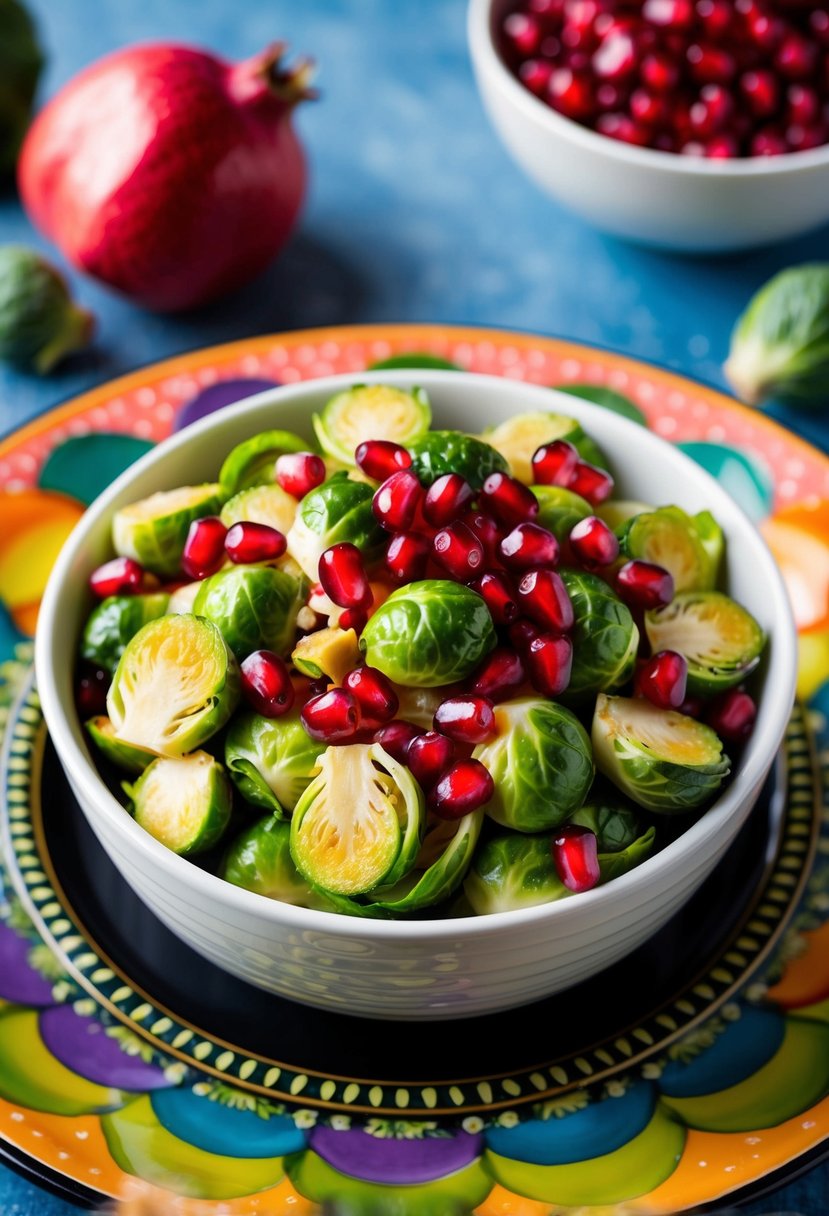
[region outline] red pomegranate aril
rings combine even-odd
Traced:
[[[679,150],[681,155],[696,157],[704,157],[706,153],[706,148],[704,144],[698,140],[694,141],[689,141],[683,144]]]
[[[512,586],[507,577],[497,571],[488,571],[470,583],[470,587],[483,597],[495,625],[509,625],[517,619],[519,612],[519,606]]]
[[[469,691],[477,696],[488,698],[493,703],[509,698],[527,679],[523,662],[517,651],[509,647],[501,646],[490,653],[469,683]]]
[[[648,55],[643,59],[640,69],[640,77],[643,85],[652,90],[661,94],[673,91],[679,83],[680,75],[680,68],[667,56],[657,51]]]
[[[361,666],[347,673],[342,685],[353,695],[359,706],[362,718],[370,718],[382,724],[394,718],[399,706],[399,698],[388,678],[380,671],[369,666]]]
[[[145,576],[144,568],[134,559],[126,557],[117,557],[103,564],[93,571],[88,580],[90,589],[95,596],[102,599],[117,595],[128,595],[140,592],[143,587]]]
[[[731,689],[712,700],[705,714],[705,720],[723,741],[733,743],[742,743],[749,737],[753,730],[757,715],[757,707],[752,697],[741,689]]]
[[[642,15],[646,21],[658,26],[683,31],[688,29],[692,26],[694,19],[694,9],[691,0],[645,0],[642,9]]]
[[[421,534],[410,532],[402,532],[394,535],[389,542],[384,559],[386,568],[395,580],[402,583],[412,582],[423,578],[426,570],[426,564],[432,548],[430,540]]]
[[[722,133],[709,140],[705,146],[705,157],[712,159],[730,159],[736,157],[739,153],[739,144],[735,137],[726,133]]]
[[[225,545],[227,529],[220,519],[214,515],[193,521],[190,525],[181,560],[181,568],[188,577],[194,580],[201,580],[215,573],[226,560]]]
[[[568,486],[580,459],[578,450],[566,440],[555,440],[539,447],[531,457],[534,484]]]
[[[557,572],[545,569],[531,571],[524,575],[518,585],[518,602],[522,612],[529,616],[544,629],[560,632],[571,628],[574,621],[573,606],[563,580]]]
[[[643,696],[656,706],[663,709],[679,709],[685,700],[688,668],[687,661],[684,656],[674,651],[667,650],[658,652],[644,662],[637,675],[637,685]]]
[[[424,733],[422,729],[414,724],[403,720],[395,720],[374,731],[373,741],[383,747],[384,750],[401,764],[407,764],[407,751],[411,743],[415,738]]]
[[[480,808],[490,801],[494,793],[494,782],[489,772],[481,762],[475,759],[462,759],[451,765],[442,775],[428,797],[428,805],[438,817],[451,820],[460,818]]]
[[[359,606],[344,609],[340,614],[337,623],[338,627],[343,630],[353,629],[357,634],[361,633],[368,621],[368,613],[365,607]]]
[[[693,43],[687,50],[686,56],[692,78],[701,84],[712,83],[726,84],[734,78],[737,67],[734,57],[727,51],[709,44]]]
[[[295,701],[295,690],[288,667],[280,656],[268,650],[258,650],[247,656],[240,665],[240,674],[242,693],[249,704],[261,715],[270,718],[276,718],[290,711]]]
[[[546,59],[529,59],[520,65],[518,74],[521,81],[529,90],[539,96],[543,95],[548,89],[553,69],[552,64]]]
[[[739,85],[741,91],[754,115],[761,118],[769,117],[777,110],[780,99],[780,92],[777,79],[771,71],[760,69],[745,72],[740,78]]]
[[[459,581],[467,582],[475,577],[480,571],[484,562],[484,549],[482,543],[471,529],[461,521],[456,521],[435,534],[432,543],[432,554],[435,561],[453,578]]]
[[[629,103],[631,115],[637,122],[652,126],[662,123],[667,119],[669,112],[668,104],[665,98],[658,94],[649,91],[643,88],[638,88],[631,95]]]
[[[757,10],[748,15],[748,29],[751,40],[756,46],[767,52],[773,50],[780,45],[786,33],[786,24],[778,18],[768,13]]]
[[[622,600],[629,605],[647,610],[656,608],[670,603],[674,595],[674,581],[672,575],[662,567],[646,561],[636,559],[626,562],[616,574],[616,590]]]
[[[477,744],[492,738],[496,731],[496,726],[492,703],[483,696],[462,694],[445,699],[438,707],[435,713],[433,727],[456,742],[467,744]]]
[[[753,138],[751,142],[751,156],[776,156],[788,153],[789,148],[782,133],[772,128],[759,131]]]
[[[708,37],[718,40],[722,39],[730,30],[734,20],[734,12],[729,0],[697,0],[696,7],[697,18],[702,28]]]
[[[418,735],[409,742],[404,761],[423,790],[430,790],[455,759],[456,751],[454,742],[446,735],[435,730],[431,730]]]
[[[825,124],[821,123],[806,127],[794,124],[786,129],[785,136],[789,151],[803,151],[818,147],[826,142],[829,129]]]
[[[277,458],[275,466],[275,479],[282,489],[298,499],[302,499],[305,495],[318,486],[326,479],[326,468],[323,460],[319,455],[308,452],[284,453]]]
[[[733,115],[734,102],[730,93],[720,85],[708,84],[701,89],[699,100],[692,105],[689,112],[691,127],[695,134],[702,137],[709,137],[720,131]]]
[[[646,127],[624,113],[607,113],[600,116],[596,124],[596,130],[607,137],[638,146],[645,146],[648,141],[648,135]]]
[[[242,564],[271,561],[285,554],[287,544],[286,537],[282,532],[265,524],[249,521],[242,521],[231,526],[225,537],[224,548],[231,561],[237,564]]]
[[[614,28],[605,36],[597,50],[592,54],[591,65],[594,73],[598,78],[614,81],[622,80],[632,75],[636,71],[637,57],[636,45],[630,33],[622,29]]]
[[[468,526],[481,542],[484,548],[485,562],[489,564],[497,561],[498,546],[504,534],[503,529],[491,516],[483,512],[468,511],[462,516],[462,521]]]
[[[780,44],[775,55],[774,63],[778,71],[788,79],[799,80],[809,77],[813,72],[817,64],[818,50],[815,44],[795,33],[788,33]]]
[[[111,680],[109,672],[90,663],[84,662],[80,665],[75,687],[75,700],[78,713],[82,720],[101,715],[107,715],[107,695]]]
[[[535,17],[524,13],[516,12],[507,16],[502,25],[502,30],[507,44],[516,52],[524,56],[532,55],[536,52],[542,35],[541,25]]]
[[[602,82],[596,90],[596,101],[599,108],[603,111],[622,111],[628,103],[631,95],[629,89],[624,85],[620,85],[607,82]]]
[[[342,688],[330,688],[329,690],[309,700],[299,713],[303,727],[313,740],[330,744],[351,741],[360,729],[360,712],[358,703],[352,693]]]
[[[525,652],[525,662],[531,682],[538,691],[549,697],[559,696],[565,691],[570,682],[573,656],[573,646],[569,637],[545,632],[539,634],[531,640]]]
[[[497,521],[508,527],[533,519],[538,514],[539,504],[535,496],[530,489],[517,479],[505,473],[497,472],[489,475],[485,480],[481,489],[480,500],[481,506],[493,515]]]
[[[571,529],[568,539],[573,554],[580,565],[587,569],[601,568],[612,564],[619,555],[619,542],[612,529],[602,520],[595,516],[588,516],[580,521]]]
[[[577,119],[586,119],[594,112],[595,103],[591,78],[586,74],[579,74],[570,67],[558,67],[551,72],[547,92],[547,100],[551,106],[569,118]]]
[[[369,440],[359,444],[355,451],[355,460],[357,465],[369,478],[381,482],[385,481],[395,473],[409,469],[412,465],[412,457],[406,448],[394,442],[385,440]]]
[[[799,84],[794,84],[788,87],[786,98],[786,114],[788,123],[808,127],[818,119],[820,111],[820,102],[817,94],[813,88]]]
[[[521,571],[533,567],[554,566],[558,561],[560,554],[559,543],[552,532],[538,524],[529,522],[516,525],[501,541],[499,547],[499,555],[504,565],[512,570]]]
[[[810,28],[813,34],[824,47],[829,47],[829,11],[821,9],[817,9],[812,11],[809,17],[809,22]]]
[[[567,824],[556,832],[551,842],[551,852],[556,871],[561,881],[568,890],[577,893],[588,891],[599,883],[601,875],[598,859],[598,847],[596,835],[585,826],[574,824]]]
[[[560,23],[564,9],[565,0],[528,0],[526,7],[528,11],[537,16],[546,25],[556,26]]]
[[[701,718],[705,707],[705,702],[702,697],[691,696],[687,696],[679,707],[678,712],[697,719]]]
[[[427,490],[422,505],[422,513],[427,522],[437,528],[441,528],[459,518],[471,504],[474,494],[472,487],[460,474],[452,472],[438,477]]]
[[[364,607],[371,602],[372,594],[359,549],[350,542],[342,542],[334,545],[324,551],[319,560],[318,572],[320,583],[326,595],[337,605],[344,608]]]
[[[592,506],[597,506],[604,502],[612,494],[614,487],[614,480],[609,472],[583,461],[578,461],[567,487],[587,500]]]
[[[533,640],[540,635],[542,631],[536,623],[526,618],[521,618],[509,626],[508,635],[511,644],[519,654],[525,657],[528,649]]]
[[[394,532],[410,529],[423,496],[423,491],[417,475],[410,470],[402,470],[393,474],[382,483],[375,493],[372,502],[373,514],[384,529]]]

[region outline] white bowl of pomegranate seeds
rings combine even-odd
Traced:
[[[619,0],[469,0],[468,31],[472,60],[482,98],[497,132],[516,161],[542,189],[604,231],[654,246],[690,251],[729,251],[782,240],[815,229],[829,219],[829,7],[772,0],[644,0],[636,5]]]
[[[375,559],[407,580],[425,554],[398,536],[426,538],[442,576],[440,612],[460,623],[459,643],[428,651],[443,675],[411,690],[388,684],[421,661],[419,632],[396,626],[393,597],[368,609],[361,565],[345,540],[324,550],[322,585],[308,593],[307,640],[296,642],[292,659],[298,670],[339,662],[347,628],[330,626],[325,659],[313,639],[325,633],[316,615],[337,596],[370,662],[296,691],[299,744],[324,749],[319,774],[292,790],[297,767],[273,761],[266,788],[250,765],[250,723],[284,722],[285,662],[243,661],[239,677],[213,622],[224,619],[225,589],[247,579],[246,602],[256,597],[258,578],[283,593],[290,555],[307,558],[308,531],[288,529],[288,556],[262,519],[264,495],[281,511],[290,493],[300,514],[328,471],[296,448],[312,442],[311,415],[326,452],[343,436],[344,454],[362,415],[348,404],[352,378],[337,377],[278,388],[218,412],[164,442],[128,470],[89,508],[58,559],[43,600],[36,643],[37,684],[52,739],[82,809],[113,862],[153,912],[196,951],[254,985],[306,1004],[382,1019],[447,1019],[498,1011],[568,988],[622,958],[662,926],[715,868],[750,813],[784,735],[794,691],[795,638],[786,592],[772,557],[751,522],[708,474],[670,444],[615,413],[539,386],[464,373],[387,371],[362,375],[371,392],[383,385],[389,420],[414,400],[436,428],[409,445],[359,443],[362,475],[399,478],[410,456],[432,465],[435,490],[418,502],[424,523],[410,520],[412,486],[386,480],[371,509],[389,534]],[[438,856],[460,824],[476,822],[493,864],[473,862],[464,886],[419,919],[393,915],[434,879],[428,857],[421,880],[383,896],[390,919],[373,918],[359,849],[341,886],[341,832],[329,832],[317,813],[327,791],[355,791],[366,773],[379,823],[393,787],[402,832],[415,776],[422,783]],[[596,810],[541,833],[535,816],[548,814],[533,777],[532,731],[554,733],[592,712],[596,767],[633,798],[652,827],[632,845],[640,864],[613,861],[595,886]],[[616,626],[643,602],[665,605],[640,619],[655,652],[630,684],[636,645],[626,657],[625,683],[600,686],[622,694],[568,701],[578,678],[591,688],[587,644],[579,629],[579,579],[613,599]],[[95,653],[107,629],[88,629],[115,592],[150,618],[127,644],[130,661],[116,664],[105,719],[93,718],[72,656]],[[276,796],[294,811],[289,823],[296,890],[308,873],[334,897],[297,907],[290,890],[269,888],[278,867],[278,816],[268,828],[265,852],[256,852],[263,810],[238,803],[229,830],[226,764],[246,802]],[[505,461],[511,473],[489,473],[474,493],[437,467],[461,449],[459,431],[484,437],[473,455]],[[191,526],[181,563],[196,586],[169,584],[171,520],[183,509],[210,519],[228,484],[238,489],[207,529]],[[746,694],[722,654],[706,667],[705,642],[718,618],[750,659]],[[690,752],[639,792],[635,785],[671,744],[707,747],[713,737],[718,759],[690,772]],[[152,741],[152,761],[131,782],[131,816],[100,754],[128,764]],[[589,500],[553,542],[543,526],[545,496],[559,507],[584,501]],[[499,798],[497,820],[466,807],[488,765]],[[616,770],[614,747],[633,724],[646,741],[632,767]],[[693,661],[676,653],[677,617],[703,621]],[[673,576],[646,559],[672,535],[686,538]],[[576,728],[567,735],[567,762],[542,780],[581,781]],[[173,664],[175,695],[137,696],[163,665]],[[523,877],[510,871],[515,844],[541,842],[540,853]],[[181,696],[207,671],[214,694],[185,714]],[[499,755],[492,724],[523,739],[515,764]],[[227,831],[222,859],[200,866],[184,855],[210,845]],[[417,621],[428,569],[425,582],[402,582],[403,601]],[[690,806],[681,834],[659,834],[666,815]],[[550,411],[573,441],[538,439]],[[614,568],[616,540],[594,522],[602,513],[617,529],[626,565]],[[236,648],[251,625],[247,616],[221,627]],[[373,866],[386,845],[372,827],[363,860]],[[538,874],[545,866],[558,895],[538,904]],[[338,492],[365,499],[366,482],[340,479]],[[357,714],[371,746],[347,747]],[[277,452],[276,482],[261,483],[262,463]],[[501,556],[460,569],[492,541]],[[680,777],[675,803],[665,801],[665,773]],[[411,842],[379,859],[391,874]],[[163,572],[137,597],[142,566]],[[681,577],[711,590],[669,594]],[[152,518],[165,524],[149,548],[144,525]],[[259,528],[238,527],[239,501]],[[557,698],[562,664],[572,663],[560,705]],[[521,603],[518,619],[504,617],[511,594]],[[337,529],[350,515],[344,508],[329,519]],[[668,504],[647,516],[641,504]],[[612,477],[590,460],[607,459]]]

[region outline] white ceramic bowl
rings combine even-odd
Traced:
[[[654,932],[686,901],[724,854],[749,813],[781,742],[793,697],[795,662],[794,632],[786,593],[771,555],[749,520],[710,476],[670,444],[616,414],[538,386],[461,372],[386,372],[361,375],[360,380],[422,386],[432,399],[436,425],[475,431],[520,412],[551,408],[576,416],[612,458],[620,496],[714,511],[728,537],[728,581],[732,593],[752,611],[770,634],[757,726],[731,783],[710,810],[680,838],[632,872],[603,887],[559,903],[477,918],[411,922],[371,921],[293,907],[229,885],[166,849],[137,825],[99,778],[73,707],[72,658],[90,603],[86,580],[91,570],[110,555],[110,520],[115,509],[158,490],[214,478],[229,447],[267,427],[285,427],[310,436],[310,413],[355,378],[343,375],[272,390],[222,410],[163,443],[132,466],[89,508],[60,553],[43,599],[36,640],[37,683],[49,730],[74,792],[101,843],[128,882],[166,925],[205,957],[255,985],[305,1003],[372,1017],[438,1019],[480,1014],[528,1002],[574,984],[622,957]]]
[[[468,11],[468,41],[479,90],[490,119],[513,158],[543,190],[605,232],[650,245],[684,251],[729,251],[775,242],[810,231],[829,221],[829,146],[777,157],[709,160],[636,147],[598,134],[551,109],[519,83],[501,60],[493,30],[510,7],[510,0],[470,0]]]

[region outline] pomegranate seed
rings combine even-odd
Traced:
[[[785,138],[790,151],[805,151],[820,146],[827,141],[827,128],[823,123],[809,127],[793,124],[786,129]]]
[[[699,719],[702,715],[705,705],[704,701],[701,697],[687,696],[677,711],[685,715]]]
[[[414,739],[423,733],[422,728],[402,720],[395,720],[374,731],[373,741],[379,744],[384,750],[401,764],[407,764],[407,751],[410,744]]]
[[[649,55],[643,59],[640,70],[640,76],[643,84],[655,92],[661,93],[672,92],[679,82],[680,72],[675,63],[665,55],[657,52]]]
[[[739,153],[739,144],[733,136],[724,133],[716,136],[709,140],[705,147],[705,157],[713,159],[730,159],[736,157]]]
[[[463,522],[468,526],[482,543],[487,564],[497,561],[498,551],[498,546],[504,534],[497,522],[489,515],[482,512],[475,512],[467,511],[462,518]]]
[[[796,80],[808,77],[814,72],[817,62],[818,48],[812,43],[795,33],[790,33],[784,39],[780,45],[775,56],[775,65],[781,74],[790,79]]]
[[[406,753],[405,762],[422,788],[429,791],[454,760],[456,753],[454,742],[446,735],[435,730],[431,730],[417,736],[411,740]]]
[[[788,87],[786,98],[787,102],[786,112],[788,121],[791,124],[807,127],[814,123],[820,113],[820,102],[817,94],[813,88],[798,84],[794,84]]]
[[[287,492],[299,500],[326,480],[326,468],[321,456],[308,452],[282,454],[277,458],[275,468],[275,480]]]
[[[591,79],[585,74],[580,75],[569,67],[558,67],[551,72],[547,92],[547,98],[551,106],[566,116],[573,119],[586,119],[593,113],[595,105]]]
[[[375,493],[372,502],[373,512],[380,525],[389,531],[405,531],[411,526],[423,496],[421,484],[416,474],[409,470],[402,470],[393,474],[385,480]]]
[[[224,543],[225,551],[232,562],[242,564],[271,561],[283,555],[286,551],[287,543],[285,535],[280,531],[267,525],[250,521],[235,523],[228,531]]]
[[[506,625],[516,620],[520,609],[508,578],[497,572],[488,571],[477,579],[470,583],[470,587],[483,597],[495,625]]]
[[[110,683],[110,676],[107,671],[84,661],[80,666],[75,689],[75,698],[78,714],[84,720],[107,713],[107,695]]]
[[[371,590],[363,564],[362,555],[355,545],[349,542],[342,542],[328,548],[320,557],[318,570],[320,582],[325,593],[336,605],[346,608],[364,607],[371,602],[372,596]]]
[[[560,551],[557,539],[549,530],[535,523],[520,523],[500,542],[499,553],[504,565],[513,570],[525,570],[531,567],[551,566],[556,564],[559,558]]]
[[[661,709],[679,709],[685,700],[687,676],[687,662],[684,656],[674,651],[667,650],[656,653],[642,665],[637,677],[637,685],[643,696]]]
[[[573,656],[573,646],[569,637],[547,633],[540,633],[530,641],[525,653],[525,660],[530,679],[534,687],[546,696],[556,697],[565,691],[570,682]]]
[[[397,472],[409,469],[412,465],[412,457],[406,448],[394,442],[383,440],[370,440],[359,444],[355,451],[355,460],[358,467],[370,478],[381,482],[386,480]]]
[[[775,112],[779,104],[779,89],[777,80],[773,73],[766,70],[759,69],[747,72],[742,75],[739,83],[741,92],[746,99],[753,114],[760,118],[769,116]]]
[[[580,459],[578,451],[573,445],[564,440],[555,440],[538,448],[533,455],[532,460],[533,479],[536,484],[568,486]]]
[[[616,575],[616,590],[622,600],[629,605],[644,609],[653,609],[670,603],[674,595],[674,580],[670,573],[662,567],[646,561],[635,559],[624,564]]]
[[[117,595],[127,595],[141,591],[144,583],[145,573],[143,567],[134,559],[126,557],[117,557],[105,563],[93,571],[89,577],[89,587],[95,596],[102,599]]]
[[[446,770],[429,795],[429,806],[438,817],[445,819],[457,819],[479,809],[491,799],[494,793],[494,782],[489,772],[481,762],[475,759],[461,759]]]
[[[608,471],[601,469],[586,462],[579,461],[567,486],[594,506],[599,505],[612,495],[614,485],[614,479]]]
[[[474,492],[471,486],[459,473],[448,473],[437,478],[428,489],[423,502],[422,513],[427,522],[438,528],[442,527],[459,518],[470,504],[474,496]]]
[[[337,623],[338,627],[343,630],[353,629],[357,634],[361,633],[368,621],[368,614],[365,608],[361,606],[358,606],[344,609],[340,614]]]
[[[648,142],[647,130],[624,113],[608,113],[600,116],[596,124],[596,129],[600,134],[634,145],[643,146]]]
[[[342,686],[352,693],[360,708],[361,716],[384,723],[390,721],[396,713],[399,705],[399,699],[391,683],[383,673],[369,666],[361,666],[347,673]]]
[[[360,728],[360,713],[358,704],[352,693],[342,688],[330,688],[329,690],[310,699],[299,712],[303,727],[313,740],[330,744],[351,741]]]
[[[477,744],[493,737],[496,729],[492,703],[485,697],[465,694],[448,698],[439,705],[435,713],[433,727],[458,743]]]
[[[623,110],[628,103],[630,96],[629,91],[625,85],[619,85],[603,81],[596,90],[596,100],[600,109],[604,111],[616,111]]]
[[[774,49],[779,46],[786,32],[786,26],[780,19],[759,11],[754,11],[748,15],[748,30],[752,41],[766,52]]]
[[[757,707],[753,699],[741,689],[731,689],[717,697],[710,703],[706,715],[706,722],[723,741],[742,744],[752,732],[757,717]]]
[[[258,650],[247,656],[241,663],[240,670],[242,692],[249,704],[261,715],[270,718],[276,718],[290,711],[295,701],[295,691],[287,665],[277,654],[267,650]]]
[[[694,19],[693,5],[690,0],[645,0],[642,9],[642,15],[644,19],[657,26],[680,30],[686,30],[692,26]]]
[[[424,577],[428,557],[431,552],[431,542],[425,537],[416,533],[404,532],[395,534],[389,542],[385,556],[385,565],[390,574],[401,583],[416,581]]]
[[[475,695],[496,702],[510,697],[526,681],[526,675],[521,657],[516,651],[508,647],[498,647],[487,657],[470,682],[469,691]]]
[[[720,39],[730,31],[734,18],[732,7],[728,0],[697,0],[696,9],[697,17],[707,36],[716,39]]]
[[[595,75],[602,79],[616,81],[630,76],[636,70],[637,58],[636,47],[630,34],[623,30],[614,28],[606,35],[598,49],[593,54],[591,64]]]
[[[551,843],[551,851],[556,871],[561,881],[568,890],[578,893],[588,891],[598,884],[601,876],[598,859],[598,847],[596,835],[585,826],[573,824],[568,824],[558,830]]]
[[[668,116],[668,104],[662,96],[641,88],[634,91],[631,95],[629,104],[632,117],[638,122],[650,126],[664,122]]]
[[[612,564],[618,556],[619,550],[618,539],[608,525],[596,516],[588,516],[577,523],[570,532],[568,539],[573,554],[580,564],[587,569],[599,568]]]
[[[546,23],[556,25],[560,22],[564,8],[565,0],[528,0],[527,7],[529,11],[536,15]]]
[[[829,47],[829,11],[818,9],[812,11],[809,17],[809,22],[811,30],[821,44],[825,47]]]
[[[225,561],[225,545],[227,529],[217,516],[209,516],[193,521],[190,525],[181,560],[181,568],[188,577],[194,580],[201,580],[216,572]]]
[[[504,21],[502,27],[503,33],[508,44],[513,50],[524,56],[533,55],[538,48],[542,34],[542,29],[539,23],[533,16],[523,13],[511,13]]]
[[[434,560],[453,578],[466,582],[473,578],[483,565],[484,557],[483,545],[471,529],[461,521],[457,521],[437,532],[433,539],[432,546]]]
[[[708,84],[702,88],[699,99],[690,108],[689,115],[691,127],[696,135],[704,137],[714,135],[726,124],[733,114],[734,104],[731,94],[719,84]]]
[[[771,156],[782,155],[788,152],[789,148],[783,135],[778,131],[772,128],[768,128],[758,132],[753,138],[751,144],[751,156]]]
[[[519,68],[519,77],[522,83],[532,92],[539,96],[543,95],[548,89],[553,69],[551,63],[546,60],[538,59],[530,59],[523,62]]]
[[[679,151],[681,155],[701,157],[705,156],[706,149],[704,144],[698,141],[690,141],[683,144]]]
[[[518,585],[518,601],[521,609],[543,628],[559,632],[570,629],[574,621],[574,614],[571,600],[561,576],[554,571],[542,569],[531,571],[524,575]]]
[[[526,657],[527,650],[534,639],[541,635],[541,631],[535,623],[523,617],[511,625],[508,631],[509,640],[514,648],[522,655]]]
[[[496,472],[488,476],[484,482],[481,492],[481,503],[495,518],[499,522],[509,527],[524,521],[533,519],[538,514],[539,504],[531,490],[520,481],[502,472]]]
[[[725,84],[732,80],[736,72],[736,63],[733,56],[723,49],[708,44],[694,43],[688,49],[686,56],[693,79],[702,84],[709,83]]]

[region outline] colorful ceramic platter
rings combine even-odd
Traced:
[[[533,336],[441,327],[383,326],[269,336],[181,356],[101,387],[27,425],[0,444],[0,708],[4,733],[0,827],[0,1154],[79,1201],[156,1188],[189,1197],[188,1213],[219,1200],[222,1212],[312,1213],[336,1196],[361,1211],[385,1200],[384,1210],[437,1216],[455,1210],[486,1216],[540,1216],[570,1208],[654,1214],[686,1210],[756,1194],[816,1161],[829,1141],[829,815],[824,808],[829,701],[829,460],[762,416],[703,386],[621,356]],[[628,414],[684,448],[714,473],[757,521],[787,575],[801,636],[800,697],[779,759],[752,819],[712,879],[666,929],[623,964],[570,992],[522,1010],[465,1023],[396,1027],[378,1035],[376,1024],[302,1009],[228,979],[173,938],[132,895],[100,849],[73,800],[43,726],[29,666],[39,597],[55,553],[87,502],[148,446],[213,409],[265,387],[414,356],[538,383],[612,389],[629,398]]]

